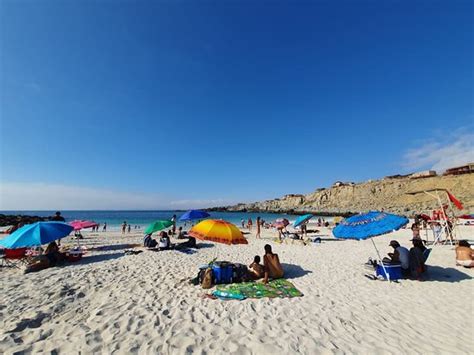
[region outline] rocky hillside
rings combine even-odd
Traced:
[[[309,212],[325,214],[346,214],[350,213],[384,209],[390,212],[408,215],[420,212],[426,212],[439,207],[438,201],[423,193],[410,195],[406,192],[420,191],[437,188],[447,189],[464,204],[464,210],[459,213],[474,213],[474,174],[465,174],[463,175],[439,176],[415,179],[407,177],[386,178],[381,180],[371,181],[355,184],[344,184],[326,189],[319,189],[312,193],[305,195],[287,195],[281,198],[259,202],[216,208],[221,210],[234,211],[303,212]],[[446,193],[438,192],[443,201],[447,202]]]

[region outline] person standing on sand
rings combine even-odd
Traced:
[[[241,224],[242,228],[245,228],[245,221],[243,217],[241,220]]]
[[[128,224],[128,233],[132,232],[131,231],[131,226],[132,225]]]
[[[127,223],[125,220],[122,225],[122,234],[125,234],[126,229],[127,225]]]
[[[105,221],[103,227],[102,232],[106,232],[107,227],[107,223]]]
[[[256,222],[256,229],[257,227],[256,237],[257,239],[261,238],[261,228],[260,217],[257,217]]]
[[[53,221],[61,222],[65,222],[65,221],[64,217],[61,216],[61,212],[57,211],[55,214],[55,216],[50,217],[50,220]],[[58,243],[57,243],[60,247],[61,243],[61,239],[58,239]]]
[[[174,214],[171,219],[172,224],[173,222],[172,231],[172,235],[175,235],[176,233],[176,218],[177,218],[175,214]]]
[[[252,229],[253,222],[251,218],[249,217],[248,221],[247,226],[250,232]]]

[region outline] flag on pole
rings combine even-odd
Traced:
[[[463,206],[461,202],[457,199],[448,191],[446,191],[449,199],[459,210],[462,210],[463,208]]]

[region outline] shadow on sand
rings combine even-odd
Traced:
[[[135,244],[129,243],[127,244],[118,244],[104,245],[96,247],[91,247],[90,250],[105,251],[110,251],[128,249],[133,248],[141,246],[141,244]]]
[[[292,279],[301,277],[309,273],[312,273],[312,271],[306,270],[304,270],[301,266],[293,264],[283,263],[280,264],[282,265],[284,272],[284,278],[287,279]]]
[[[99,262],[115,259],[124,256],[124,252],[119,252],[121,253],[102,254],[85,256],[80,260],[77,262],[67,264],[70,265],[76,264],[79,265],[84,265]]]
[[[211,243],[197,243],[197,249],[200,249],[211,248],[215,247],[215,245]]]
[[[471,276],[457,269],[453,268],[445,268],[438,266],[434,266],[428,265],[426,279],[426,281],[452,282],[459,282],[463,280],[473,279]]]

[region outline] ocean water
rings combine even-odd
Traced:
[[[156,220],[170,219],[174,215],[178,217],[178,226],[185,224],[179,221],[179,218],[185,211],[175,211],[171,210],[165,211],[96,211],[67,210],[61,211],[61,215],[69,222],[75,220],[91,220],[101,224],[101,228],[106,221],[108,230],[118,230],[124,221],[131,225],[132,227],[137,226],[142,229],[152,222]],[[240,226],[242,218],[246,221],[251,218],[255,225],[255,219],[259,216],[264,220],[268,222],[272,222],[279,218],[287,218],[291,223],[299,216],[288,214],[261,213],[226,212],[210,212],[211,218],[216,219],[222,219]],[[31,215],[44,217],[49,216],[53,216],[56,211],[0,211],[1,214],[24,215]],[[325,217],[326,221],[331,218]]]

